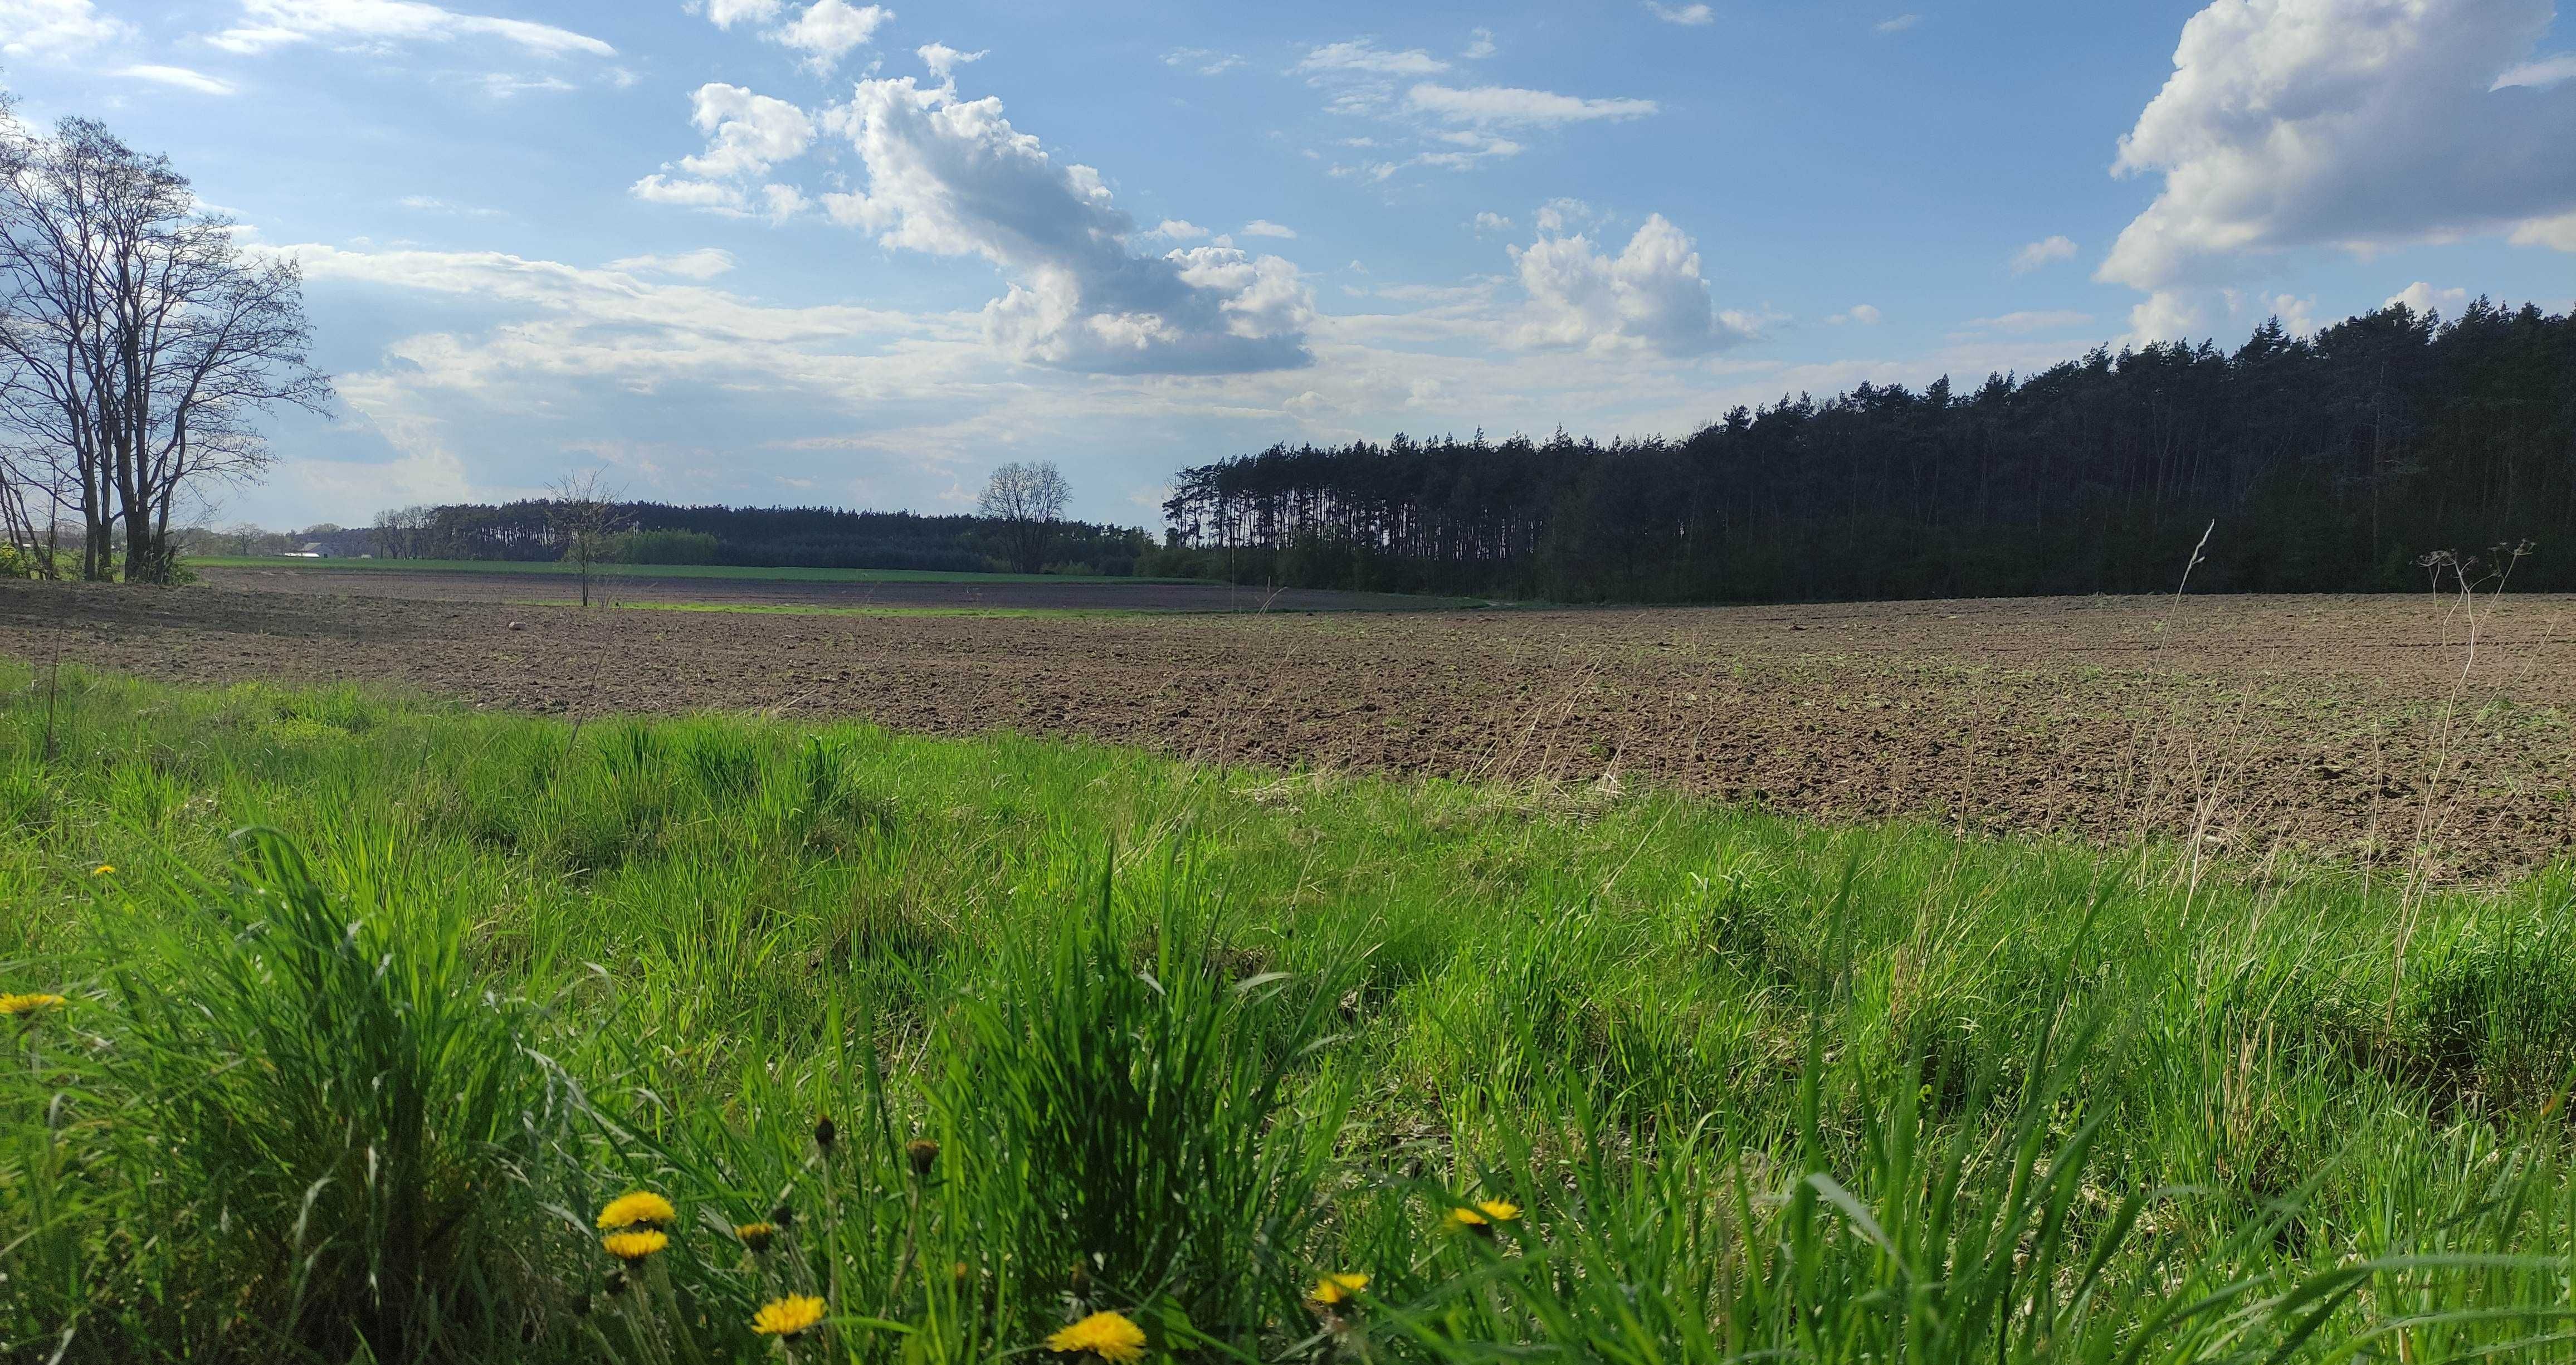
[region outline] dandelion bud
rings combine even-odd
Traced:
[[[735,1230],[738,1238],[748,1250],[754,1253],[766,1252],[778,1230],[774,1223],[756,1222],[740,1225]]]
[[[827,1114],[818,1118],[813,1129],[813,1138],[819,1150],[827,1157],[832,1154],[837,1140],[837,1128],[834,1122]]]
[[[606,1275],[603,1285],[603,1293],[611,1298],[621,1294],[627,1289],[629,1282],[624,1268],[612,1268]]]
[[[791,1228],[795,1218],[795,1210],[789,1205],[783,1202],[771,1211],[768,1221],[775,1225],[782,1233]]]
[[[905,1150],[912,1169],[917,1176],[927,1177],[935,1167],[940,1151],[940,1143],[930,1139],[916,1139],[907,1143]]]

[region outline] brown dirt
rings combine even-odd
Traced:
[[[1104,739],[1207,760],[1554,783],[1643,782],[1835,817],[1925,814],[1981,829],[2066,831],[2114,844],[2152,832],[2248,860],[2288,851],[2382,863],[2428,843],[2441,876],[2480,876],[2543,863],[2576,847],[2576,598],[2511,596],[2480,608],[2473,668],[2461,605],[2425,597],[2074,599],[1703,609],[1141,617],[836,616],[570,609],[198,587],[173,591],[15,584],[0,588],[0,655],[64,659],[175,680],[389,681],[521,711],[594,713],[714,708],[864,719],[930,734],[1005,730]]]
[[[631,575],[613,569],[601,571],[592,584],[594,601],[613,603],[705,603],[838,609],[925,608],[1174,612],[1424,610],[1458,605],[1453,601],[1391,594],[1284,589],[1184,582],[969,578],[860,582]],[[296,566],[198,569],[207,586],[338,596],[374,596],[436,601],[571,605],[578,600],[578,580],[565,574]]]

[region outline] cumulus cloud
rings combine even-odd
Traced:
[[[1710,6],[1704,2],[1678,6],[1659,3],[1655,0],[1645,0],[1645,8],[1658,19],[1668,23],[1687,26],[1701,26],[1713,23],[1714,17]]]
[[[227,96],[237,93],[239,88],[230,82],[183,67],[163,65],[140,64],[123,67],[116,73],[123,76],[208,95]]]
[[[1843,312],[1829,316],[1826,320],[1831,325],[1853,324],[1863,326],[1874,326],[1883,321],[1883,312],[1873,305],[1859,304]]]
[[[682,160],[679,168],[695,176],[717,178],[758,175],[775,163],[801,155],[811,143],[815,130],[811,118],[797,105],[726,83],[707,83],[692,93],[692,125],[710,136],[706,151]]]
[[[1478,232],[1503,232],[1512,230],[1515,224],[1511,218],[1491,211],[1479,211],[1471,223]]]
[[[1484,27],[1478,27],[1472,30],[1469,44],[1458,54],[1464,60],[1481,60],[1493,56],[1498,50],[1492,30]]]
[[[729,28],[740,22],[767,22],[775,18],[782,7],[782,0],[705,0],[703,11],[710,20],[720,28]]]
[[[2078,252],[2077,244],[2063,235],[2054,235],[2025,245],[2013,257],[2011,267],[2014,274],[2026,274],[2058,261],[2072,259]]]
[[[314,42],[366,45],[412,40],[444,41],[472,37],[497,39],[544,56],[585,55],[610,58],[616,50],[604,41],[560,27],[532,21],[461,13],[419,0],[241,0],[242,23],[206,39],[212,46],[248,56],[291,44]]]
[[[1309,73],[1365,73],[1375,75],[1427,75],[1447,71],[1449,63],[1420,49],[1390,51],[1377,47],[1372,37],[1316,46],[1298,63],[1297,70]]]
[[[933,76],[945,81],[952,79],[957,67],[979,60],[988,55],[986,49],[970,53],[962,52],[943,43],[934,42],[917,47],[916,54]]]
[[[796,19],[766,35],[772,40],[807,53],[808,64],[819,70],[828,70],[852,49],[869,43],[880,26],[894,17],[893,12],[879,5],[853,6],[846,0],[817,0]]]
[[[1173,241],[1189,241],[1207,238],[1210,234],[1209,230],[1186,220],[1165,218],[1145,234]]]
[[[740,210],[745,198],[737,187],[713,182],[670,177],[660,173],[645,175],[629,187],[629,194],[647,202],[699,208]]]
[[[1493,86],[1460,89],[1427,82],[1412,86],[1406,100],[1411,107],[1455,123],[1478,125],[1549,125],[1607,119],[1622,120],[1655,114],[1659,108],[1654,100],[1619,98],[1582,98],[1540,90]]]
[[[1528,301],[1512,337],[1518,345],[1609,352],[1643,349],[1670,355],[1699,354],[1751,338],[1752,321],[1739,315],[1721,318],[1712,304],[1693,242],[1677,227],[1658,214],[1649,216],[1618,255],[1603,254],[1588,235],[1546,236],[1512,253]]]
[[[90,0],[0,0],[0,54],[19,57],[72,52],[133,35],[132,25],[99,14]]]
[[[690,251],[668,255],[646,254],[610,261],[605,269],[633,274],[656,274],[696,280],[706,280],[731,271],[735,265],[735,259],[729,252],[716,248],[698,248]]]
[[[2383,307],[2402,304],[2418,313],[2439,313],[2455,317],[2465,309],[2469,296],[2465,288],[2436,288],[2428,282],[2418,281],[2384,301]]]
[[[1256,219],[1242,227],[1241,232],[1243,236],[1293,239],[1299,236],[1295,229],[1264,219]]]
[[[2576,209],[2576,83],[2530,84],[2535,49],[2552,24],[2554,0],[2216,0],[2185,24],[2170,78],[2120,143],[2116,172],[2164,177],[2158,198],[2122,232],[2096,277],[2160,295],[2221,284],[2243,271],[2248,256],[2322,244],[2361,251],[2475,233],[2502,232],[2552,245],[2544,224]],[[2142,334],[2193,314],[2196,305],[2177,298],[2149,299],[2132,322]]]
[[[1310,363],[1304,337],[1314,318],[1311,292],[1290,262],[1219,245],[1177,248],[1160,256],[1136,256],[1126,245],[1137,229],[1093,168],[1051,159],[1035,137],[1011,126],[998,99],[964,100],[945,88],[924,89],[908,78],[860,81],[851,102],[833,113],[833,128],[849,138],[867,168],[866,189],[824,196],[825,209],[838,221],[870,233],[885,246],[948,256],[980,256],[1013,278],[1007,293],[984,309],[986,335],[999,349],[1026,361],[1074,370],[1110,373],[1228,373],[1286,368]]]

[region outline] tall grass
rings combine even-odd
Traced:
[[[1123,1314],[1156,1350],[1207,1358],[2064,1361],[2569,1359],[2576,1220],[2564,1127],[2576,1024],[2568,999],[2569,873],[2422,898],[2404,983],[2389,976],[2394,898],[2332,868],[2200,879],[2159,853],[1966,840],[1906,825],[1831,830],[1693,802],[1211,771],[1106,749],[712,719],[563,726],[338,691],[168,689],[67,672],[47,760],[43,689],[0,676],[0,989],[69,997],[4,1025],[19,1058],[0,1073],[0,1350],[31,1360],[979,1360],[1028,1351],[1087,1313]],[[679,1206],[665,1249],[625,1266],[603,1251],[593,1215],[633,1187]],[[760,1305],[793,1293],[824,1299],[827,1321],[786,1344],[752,1330]],[[1368,1275],[1341,1303],[1313,1302],[1319,1276]]]

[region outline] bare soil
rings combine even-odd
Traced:
[[[2243,860],[2286,854],[2388,864],[2428,846],[2438,876],[2478,877],[2542,864],[2576,849],[2576,597],[2505,597],[2468,610],[2433,596],[2022,600],[1744,608],[1073,617],[847,616],[606,610],[210,587],[165,590],[13,584],[0,587],[0,652],[196,682],[254,678],[401,684],[517,711],[593,714],[711,709],[851,717],[925,733],[1019,732],[1106,740],[1214,762],[1450,776],[1554,786],[1652,784],[1835,818],[1922,815],[1984,830],[2069,832],[2107,844],[2165,836]]]
[[[612,568],[599,571],[592,584],[593,602],[636,604],[707,604],[844,609],[894,608],[917,609],[1190,612],[1421,610],[1455,606],[1454,601],[1393,594],[1266,588],[1210,583],[1065,579],[1017,580],[995,576],[865,582],[630,574]],[[208,586],[335,596],[369,596],[441,601],[571,605],[578,600],[579,581],[569,574],[466,570],[297,567],[205,568],[197,572]]]

